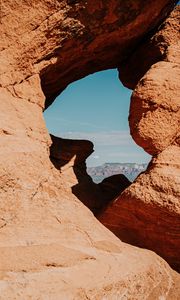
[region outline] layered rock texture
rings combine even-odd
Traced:
[[[155,253],[128,245],[122,242],[100,223],[72,192],[74,178],[66,173],[74,159],[70,157],[71,163],[67,167],[67,147],[64,148],[66,153],[61,161],[56,147],[50,151],[51,139],[47,131],[43,118],[43,111],[69,83],[95,71],[124,65],[126,60],[139,44],[159,26],[173,8],[175,2],[170,0],[150,1],[119,1],[115,0],[105,1],[76,1],[26,0],[16,1],[1,1],[0,80],[1,105],[0,110],[0,292],[0,299],[100,299],[180,299],[179,276],[167,263]],[[174,80],[166,81],[166,74],[174,70],[173,75],[179,71],[176,59],[177,39],[173,41],[169,39],[165,61],[153,66],[137,86],[133,95],[130,116],[131,131],[137,143],[154,156],[151,165],[145,174],[140,176],[135,183],[123,192],[118,200],[119,204],[123,202],[124,206],[118,212],[124,210],[125,228],[131,244],[134,239],[133,229],[134,222],[130,215],[136,209],[140,217],[140,229],[136,220],[135,224],[137,244],[153,249],[167,259],[173,265],[177,265],[178,224],[177,175],[178,170],[177,103],[176,99],[170,99],[176,84]],[[176,33],[176,11],[165,25]],[[163,69],[164,78],[157,83],[154,77],[159,68]],[[153,135],[151,127],[158,112],[158,129]],[[161,96],[152,97],[156,85]],[[92,152],[92,144],[87,142],[85,150]],[[64,160],[63,173],[57,166]],[[150,245],[144,243],[144,237],[147,233]],[[101,217],[105,224],[107,220],[104,212]],[[159,250],[154,246],[159,237]],[[80,152],[78,157],[84,159],[84,153]],[[142,89],[144,85],[149,86],[148,91]],[[119,220],[119,225],[117,234],[122,231]],[[133,114],[138,114],[136,124]],[[163,129],[168,133],[166,141]],[[135,101],[140,106],[137,112]],[[160,126],[162,131],[163,139],[159,133]],[[158,227],[156,216],[160,216]],[[125,203],[130,206],[127,211]]]
[[[152,249],[162,256],[176,269],[180,271],[180,253],[179,249],[180,243],[180,162],[179,134],[180,130],[180,80],[179,49],[179,25],[180,11],[178,7],[162,25],[157,33],[143,44],[136,51],[129,60],[133,64],[128,64],[125,73],[120,73],[125,81],[127,77],[127,85],[134,88],[135,80],[138,80],[152,61],[161,60],[153,65],[139,81],[134,90],[131,101],[129,120],[132,137],[147,152],[154,156],[148,167],[146,172],[138,177],[136,181],[111,205],[101,217],[100,220],[118,236],[125,241],[146,248]],[[140,69],[136,78],[131,77],[139,61]],[[148,60],[148,45],[151,51],[150,62]],[[141,64],[140,56],[145,65]],[[139,54],[139,60],[137,58]]]

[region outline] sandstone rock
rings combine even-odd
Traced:
[[[97,212],[100,213],[101,213],[102,209],[105,209],[108,203],[113,200],[123,192],[131,183],[124,174],[117,174],[117,175],[113,175],[106,178],[100,183],[98,185],[102,193],[102,197],[104,205],[104,206],[101,207],[101,211]]]
[[[162,0],[154,2],[150,1],[102,1],[24,1],[14,1],[9,0],[1,2],[0,79],[1,105],[0,110],[0,285],[0,299],[73,299],[114,299],[122,297],[129,299],[154,299],[158,298],[179,299],[179,276],[158,256],[148,250],[142,250],[123,243],[97,221],[89,210],[72,194],[68,183],[52,163],[49,157],[50,138],[42,116],[42,107],[46,96],[46,107],[50,104],[61,90],[72,81],[99,70],[117,66],[151,29],[156,27],[173,7],[174,1]]]
[[[60,175],[66,183],[74,195],[89,208],[90,208],[93,213],[100,210],[104,204],[104,200],[100,188],[93,182],[91,177],[87,173],[85,160],[93,151],[93,143],[87,140],[79,140],[65,139],[57,137],[51,135],[52,140],[52,144],[50,150],[50,157],[52,162],[56,168],[60,171]]]
[[[126,187],[130,185],[130,181],[122,174],[116,175],[109,177],[104,180],[99,184],[95,184],[90,176],[87,174],[86,159],[93,151],[93,143],[87,140],[79,140],[65,139],[57,137],[51,135],[52,140],[52,144],[50,148],[50,156],[51,160],[54,165],[60,172],[61,176],[68,186],[72,189],[72,193],[83,203],[96,215],[102,211],[107,205],[111,201],[123,191]]]
[[[180,270],[179,251],[179,246],[180,234],[179,230],[180,226],[180,192],[179,167],[180,149],[176,146],[170,146],[155,158],[151,162],[146,172],[140,175],[134,183],[121,194],[102,214],[99,218],[101,222],[119,237],[123,241],[145,248],[152,249],[168,261],[174,269]]]
[[[145,151],[153,155],[152,160],[149,165],[146,172],[140,175],[134,183],[122,193],[114,203],[104,211],[99,218],[101,222],[114,232],[122,240],[132,244],[153,250],[167,260],[172,267],[179,271],[180,270],[179,255],[180,233],[179,234],[180,222],[180,187],[179,176],[180,168],[179,164],[180,152],[179,143],[180,121],[180,114],[179,103],[180,87],[179,83],[180,74],[178,52],[179,42],[177,38],[179,34],[177,27],[179,16],[179,8],[177,8],[166,21],[164,27],[150,40],[159,50],[163,39],[163,50],[168,54],[164,56],[165,61],[158,62],[152,66],[148,72],[140,79],[141,70],[137,77],[139,81],[132,95],[129,119],[131,134],[137,144],[144,148]],[[146,42],[144,47],[140,47],[141,58],[143,59],[147,53],[143,53],[147,46]],[[140,58],[135,63],[140,63]],[[156,44],[160,40],[160,45]]]
[[[180,93],[180,68],[178,64],[167,62],[160,62],[153,65],[143,78],[139,82],[132,95],[129,119],[131,134],[137,144],[144,148],[145,151],[152,155],[156,154],[166,149],[169,145],[173,143],[180,131],[180,103],[179,99]]]
[[[98,1],[94,0],[69,2],[65,1],[51,1],[47,0],[43,1],[28,1],[22,0],[21,2],[9,0],[1,4],[1,27],[0,31],[1,39],[0,44],[1,54],[0,59],[1,69],[0,74],[2,86],[16,85],[35,74],[40,74],[42,87],[46,97],[46,106],[48,106],[63,89],[71,82],[81,78],[91,73],[104,69],[116,67],[141,40],[143,36],[160,24],[161,22],[173,8],[174,4],[174,0],[160,0],[155,2],[138,0],[135,3],[130,0],[120,2],[116,0]]]
[[[84,163],[87,158],[93,153],[93,143],[87,140],[78,140],[66,139],[58,137],[51,135],[52,143],[50,150],[50,154],[51,158],[53,158],[59,161],[62,165],[66,164],[72,160],[74,161],[73,165],[75,165],[83,162]]]
[[[179,31],[180,13],[180,6],[177,6],[159,28],[157,32],[151,36],[146,38],[137,48],[129,57],[121,63],[119,67],[119,73],[120,79],[124,85],[131,89],[134,89],[138,82],[145,74],[151,67],[154,64],[160,61],[166,61],[171,62],[178,63],[180,58],[179,51],[180,48],[179,43],[180,35]]]

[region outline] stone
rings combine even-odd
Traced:
[[[149,34],[158,27],[174,7],[174,1],[169,0],[151,1],[119,1],[115,0],[101,1],[50,1],[30,0],[14,1],[1,1],[0,82],[1,105],[0,110],[0,188],[0,299],[74,299],[114,299],[123,297],[127,299],[180,299],[179,276],[167,263],[155,253],[123,243],[98,221],[90,211],[72,192],[68,177],[63,175],[52,163],[50,155],[51,140],[43,118],[43,108],[49,106],[58,94],[71,82],[97,71],[118,66]],[[123,192],[126,194],[130,187]]]
[[[72,191],[73,194],[84,204],[96,215],[100,213],[107,205],[111,201],[123,191],[126,187],[130,185],[130,182],[124,175],[120,174],[108,177],[98,184],[95,184],[92,179],[87,173],[86,160],[93,151],[94,144],[87,140],[79,140],[65,139],[61,138],[51,135],[52,143],[50,149],[50,155],[51,161],[60,173],[60,175]]]
[[[179,21],[180,6],[177,6],[163,23],[161,24],[156,32],[150,36],[147,36],[143,42],[137,47],[135,51],[124,60],[119,66],[119,75],[120,79],[125,86],[131,89],[134,89],[138,82],[146,73],[150,69],[152,65],[160,61],[165,61],[175,63],[179,63],[180,56],[179,53],[180,49],[179,42],[180,37],[179,28]]]
[[[131,183],[125,175],[121,174],[117,174],[108,177],[103,180],[98,185],[102,193],[102,197],[104,205],[101,210],[103,209],[104,210],[108,204],[108,203],[112,201],[120,195]],[[101,213],[101,211],[97,212],[100,213]]]
[[[132,0],[124,1],[110,0],[104,1],[98,0],[98,2],[94,0],[70,2],[57,0],[53,1],[28,1],[22,0],[21,2],[9,0],[1,4],[1,35],[0,48],[1,52],[0,61],[1,66],[0,77],[2,87],[13,86],[21,83],[25,80],[36,74],[40,75],[42,88],[46,98],[46,107],[48,107],[60,92],[70,83],[92,73],[105,69],[118,67],[116,66],[126,58],[148,33],[156,28],[172,10],[174,6],[174,0],[160,0],[156,2],[137,0],[135,4]]]
[[[180,184],[179,173],[179,167],[180,149],[176,146],[169,146],[169,147],[152,160],[145,173],[139,175],[135,182],[120,195],[99,217],[100,221],[119,237],[122,240],[128,243],[141,247],[151,249],[167,260],[172,267],[180,271],[179,251],[180,205],[180,192],[179,188]]]
[[[94,146],[93,143],[87,140],[80,140],[66,139],[58,137],[51,135],[52,143],[51,147],[50,148],[50,154],[51,158],[53,158],[59,161],[59,163],[63,165],[68,163],[72,160],[74,161],[73,165],[76,165],[83,162],[93,153],[94,149],[93,150]]]
[[[143,148],[147,152],[152,155],[156,155],[173,143],[180,131],[180,104],[179,100],[180,86],[180,68],[178,64],[167,62],[158,62],[151,67],[150,69],[138,83],[132,95],[130,108],[129,121],[131,134],[136,143]]]
[[[143,148],[147,152],[152,155],[152,159],[148,166],[147,170],[143,173],[99,216],[99,220],[112,231],[122,240],[137,246],[153,250],[166,260],[175,270],[180,271],[179,254],[180,234],[179,230],[180,226],[180,184],[179,179],[180,167],[179,163],[180,155],[179,141],[180,123],[180,108],[179,104],[180,86],[180,73],[178,53],[179,41],[174,38],[177,37],[177,24],[179,17],[179,6],[165,22],[164,27],[151,40],[154,41],[159,37],[165,37],[163,46],[167,53],[163,61],[155,62],[137,84],[132,95],[130,108],[129,121],[131,134],[136,143]],[[140,53],[147,48],[140,45]],[[167,61],[167,57],[171,57],[171,61]],[[147,53],[143,53],[145,58]]]

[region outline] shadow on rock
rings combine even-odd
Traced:
[[[93,143],[87,140],[79,140],[65,139],[57,137],[51,135],[52,143],[50,150],[50,158],[55,167],[59,170],[62,174],[68,171],[68,176],[72,178],[71,183],[72,193],[84,204],[96,215],[105,209],[109,202],[113,201],[117,197],[132,183],[122,174],[114,175],[104,179],[101,183],[97,184],[93,182],[92,178],[87,174],[86,160],[89,155],[93,153]]]

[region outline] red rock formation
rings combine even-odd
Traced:
[[[179,134],[180,126],[179,128],[180,114],[179,106],[180,107],[179,99],[180,83],[179,79],[180,77],[180,69],[179,64],[170,62],[160,62],[153,65],[143,78],[139,82],[134,91],[132,96],[129,119],[131,134],[137,144],[144,148],[145,151],[152,155],[157,154],[166,149],[169,145],[173,144],[176,138]]]
[[[133,0],[123,1],[111,0],[103,1],[99,0],[77,1],[58,0],[52,1],[46,0],[42,2],[38,0],[29,2],[22,0],[19,2],[9,0],[1,3],[1,42],[0,46],[1,52],[1,84],[3,87],[10,86],[15,86],[19,83],[19,88],[23,89],[24,82],[34,74],[40,75],[42,87],[46,97],[46,106],[48,106],[54,99],[68,84],[89,74],[97,71],[114,67],[124,59],[140,41],[145,34],[155,28],[167,15],[173,8],[174,4],[174,0],[160,0],[155,2],[151,0],[145,1],[137,0],[135,4]],[[27,90],[27,98],[30,94]]]
[[[179,143],[180,121],[180,104],[179,100],[180,92],[180,75],[179,58],[177,50],[179,46],[179,41],[177,38],[179,34],[178,27],[179,9],[178,7],[164,23],[161,30],[149,41],[149,44],[160,51],[163,40],[163,49],[167,53],[160,57],[165,59],[153,65],[150,69],[139,81],[132,95],[129,119],[131,134],[135,141],[149,153],[153,155],[153,159],[149,165],[146,172],[139,176],[137,180],[128,188],[124,192],[103,214],[100,218],[101,222],[109,228],[119,237],[126,242],[153,250],[167,260],[175,269],[180,270],[180,256],[179,252],[180,238],[180,188],[179,175],[180,169],[179,164],[180,154]],[[140,57],[143,58],[143,49],[147,49],[147,41],[145,46],[141,46],[139,51],[139,64],[141,64]],[[131,74],[127,80],[129,86]],[[144,53],[144,57],[147,58],[146,53]],[[136,59],[135,64],[137,65],[138,61]],[[128,70],[130,75],[132,70]],[[131,84],[134,85],[134,79]]]
[[[85,161],[88,156],[93,152],[93,143],[87,140],[79,140],[65,139],[57,137],[51,135],[52,140],[52,144],[50,148],[50,156],[51,160],[54,165],[60,172],[64,180],[69,186],[72,189],[72,193],[83,203],[96,215],[100,213],[107,205],[111,201],[116,197],[126,188],[130,185],[130,181],[123,175],[121,174],[108,177],[99,184],[95,184],[92,179],[87,173],[86,163]]]
[[[56,159],[57,163],[59,160],[59,163],[60,167],[67,164],[72,160],[73,160],[73,165],[77,165],[81,163],[84,163],[87,158],[93,153],[94,149],[93,150],[94,146],[93,143],[87,140],[78,140],[66,139],[58,137],[51,135],[52,143],[50,149],[50,157]]]
[[[179,6],[178,5],[168,18],[168,21],[165,21],[159,28],[155,34],[150,37],[147,36],[143,41],[133,52],[129,57],[120,64],[119,69],[119,73],[120,79],[124,85],[131,89],[134,89],[139,80],[140,80],[151,67],[154,64],[160,61],[164,61],[176,63],[180,62],[179,43]]]
[[[131,183],[127,178],[125,175],[121,174],[115,174],[117,175],[113,175],[106,178],[101,182],[98,185],[99,189],[100,189],[102,194],[103,204],[100,211],[97,213],[101,213],[101,210],[105,210],[109,202],[113,200],[123,192]]]
[[[49,149],[51,142],[42,115],[45,98],[47,107],[55,97],[67,84],[92,72],[117,66],[151,29],[154,29],[171,10],[174,4],[172,0],[148,1],[120,1],[115,0],[101,1],[48,1],[30,0],[12,1],[1,1],[0,80],[1,103],[0,110],[0,285],[0,299],[55,299],[59,298],[64,299],[113,299],[125,297],[127,299],[153,299],[157,298],[178,299],[180,294],[178,289],[179,277],[163,260],[154,253],[124,244],[98,222],[87,208],[73,195],[64,179],[49,159]]]
[[[179,237],[180,219],[179,215],[180,207],[179,199],[180,195],[179,186],[179,163],[180,151],[178,146],[170,146],[155,158],[153,159],[146,172],[139,176],[135,182],[120,195],[117,199],[103,214],[100,218],[101,222],[105,225],[119,237],[124,241],[144,248],[152,249],[167,260],[174,268],[179,269]]]

